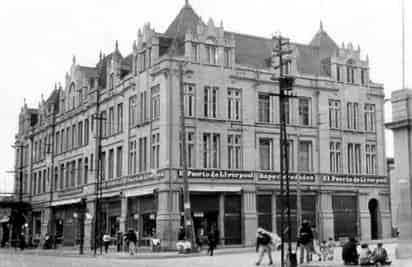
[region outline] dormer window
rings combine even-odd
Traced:
[[[89,81],[89,88],[92,89],[94,88],[95,84],[94,78],[90,78]]]
[[[198,63],[199,61],[199,48],[198,50],[199,45],[195,43],[192,43],[192,52],[191,50],[192,61]]]
[[[347,64],[347,73],[346,77],[347,79],[347,83],[355,84],[353,83],[355,83],[354,76],[355,69],[353,65],[351,64],[353,64],[352,60],[349,60]]]
[[[109,87],[112,91],[114,88],[114,73],[111,73],[110,76],[109,83]]]
[[[82,88],[79,88],[78,90],[79,98],[78,105],[80,106],[83,100],[83,92]]]
[[[67,103],[69,104],[69,109],[74,109],[75,107],[75,86],[74,82],[72,82],[69,89],[69,99],[71,99],[71,103]]]
[[[213,45],[206,45],[206,60],[208,64],[211,64],[216,65],[217,63],[217,47]]]
[[[366,70],[362,69],[361,70],[361,74],[360,72],[361,76],[361,84],[364,85],[366,84]]]
[[[342,81],[341,78],[341,69],[340,65],[337,65],[336,68],[336,78],[337,82],[341,82]]]
[[[232,62],[231,55],[231,48],[224,48],[224,66],[228,67],[231,66],[231,60]]]
[[[146,62],[146,55],[145,51],[141,53],[140,54],[140,59],[139,72],[141,72],[145,70]]]

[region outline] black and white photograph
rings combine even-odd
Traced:
[[[164,267],[168,266],[207,267],[239,267],[270,266],[277,267],[412,266],[412,0],[168,0],[118,0],[54,0],[5,0],[0,3],[0,119],[2,126],[0,133],[0,267]]]

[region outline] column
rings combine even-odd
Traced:
[[[243,206],[244,230],[244,245],[249,246],[253,245],[256,240],[257,219],[256,200],[256,188],[254,187],[243,188]]]
[[[44,239],[45,235],[48,231],[48,225],[50,217],[51,209],[51,207],[44,207],[42,211],[41,225],[40,242],[41,246],[44,242]]]
[[[119,231],[123,233],[124,233],[127,231],[126,226],[127,217],[128,207],[128,199],[126,196],[122,195],[121,198],[121,214],[119,224]]]
[[[90,200],[92,201],[87,201],[86,206],[86,212],[84,224],[84,250],[87,251],[90,247],[90,249],[94,247],[94,229],[93,224],[95,213],[95,200]]]
[[[274,192],[272,192],[272,232],[277,233],[280,237],[280,233],[278,233],[277,228],[277,205],[276,201],[277,201],[276,193]]]
[[[156,226],[157,235],[161,242],[162,247],[171,249],[175,249],[176,244],[180,225],[180,213],[179,209],[180,197],[180,191],[173,187],[170,192],[167,185],[162,185],[158,192],[158,208],[156,220],[157,228]]]
[[[371,240],[371,231],[370,214],[368,206],[368,193],[364,192],[360,192],[358,196],[358,201],[360,221],[360,239],[363,240]]]
[[[225,213],[224,206],[224,197],[225,197],[224,193],[220,193],[219,196],[219,214],[218,221],[219,237],[221,244],[224,244],[224,231],[225,233],[224,224],[224,217]]]
[[[321,191],[319,197],[318,201],[319,205],[319,219],[320,223],[319,228],[319,239],[322,240],[326,240],[330,237],[334,238],[334,218],[332,202],[332,197],[331,192],[327,191]]]

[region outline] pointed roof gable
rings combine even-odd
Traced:
[[[329,35],[324,31],[323,26],[321,21],[320,26],[320,27],[318,31],[312,39],[309,45],[313,46],[318,47],[323,51],[333,52],[339,49],[337,45]]]
[[[186,0],[186,5],[182,8],[177,16],[173,21],[168,28],[165,33],[168,37],[175,38],[184,38],[187,31],[194,33],[196,32],[196,29],[199,22],[203,24],[204,24],[200,17],[198,16],[188,2]]]

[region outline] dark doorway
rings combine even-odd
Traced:
[[[378,239],[379,239],[379,216],[378,201],[375,199],[371,199],[368,204],[369,212],[370,212],[371,228],[371,237],[373,240]]]
[[[345,195],[339,196],[332,196],[332,203],[334,218],[334,223],[335,239],[343,237],[349,238],[350,237],[354,237],[358,236],[357,225],[358,225],[357,198],[356,196],[348,196],[350,195],[344,196]]]

